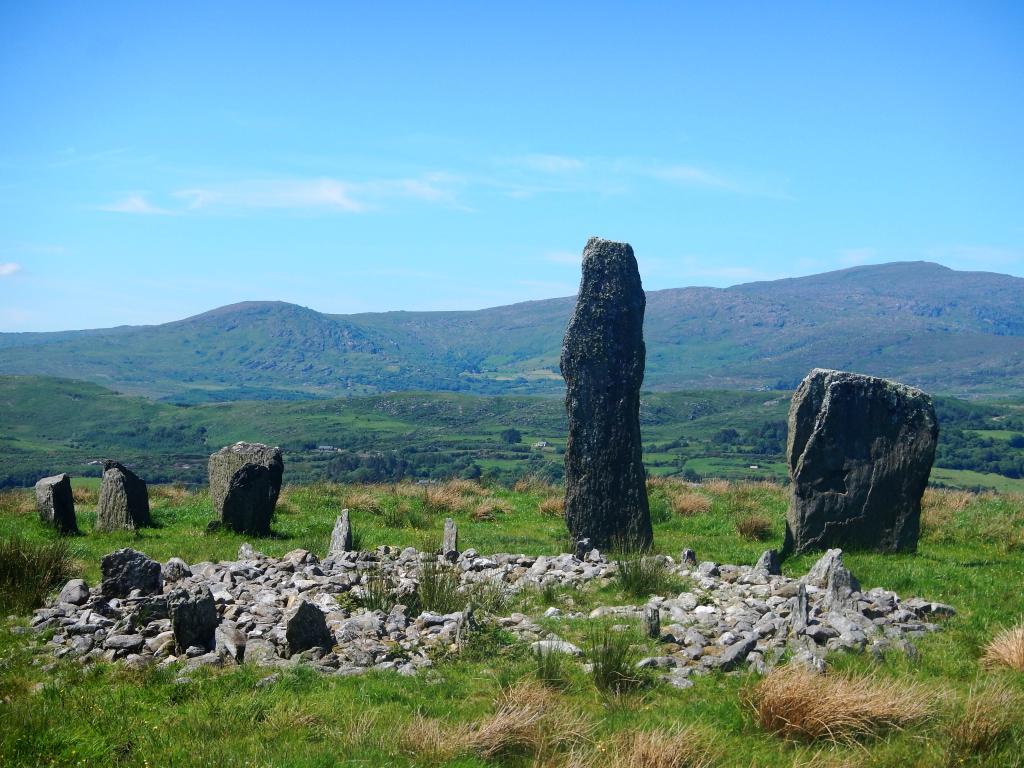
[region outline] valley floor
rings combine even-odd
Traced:
[[[845,562],[867,590],[876,586],[949,604],[958,611],[939,631],[917,641],[917,655],[892,652],[881,663],[868,655],[830,655],[828,681],[851,679],[928,705],[909,722],[847,739],[785,740],[765,730],[752,703],[761,677],[749,672],[701,676],[685,691],[655,681],[619,695],[601,692],[578,660],[568,661],[542,685],[537,661],[523,644],[486,622],[463,649],[410,679],[382,671],[347,678],[325,677],[304,668],[287,669],[267,683],[268,670],[252,666],[192,672],[182,683],[179,670],[51,661],[25,627],[30,609],[14,582],[0,582],[0,644],[0,765],[489,766],[803,766],[1024,766],[1024,673],[979,664],[987,643],[1024,614],[1024,497],[931,490],[926,494],[921,547],[915,555],[846,554]],[[325,556],[335,516],[348,506],[361,549],[384,544],[435,548],[445,516],[457,519],[462,549],[554,555],[568,545],[556,487],[523,481],[513,491],[460,482],[437,486],[350,486],[323,484],[285,488],[272,536],[252,543],[275,557],[300,547]],[[765,548],[781,546],[786,491],[775,484],[711,482],[696,486],[654,479],[650,485],[656,550],[677,557],[684,547],[695,549],[700,560],[751,565]],[[212,513],[208,495],[158,485],[150,490],[156,527],[132,533],[93,534],[95,491],[82,487],[75,494],[83,535],[70,540],[76,572],[95,584],[101,555],[131,545],[160,561],[179,556],[190,562],[235,558],[244,536],[204,532]],[[503,613],[639,602],[613,585],[596,590],[537,591],[501,608]],[[0,493],[0,540],[31,546],[54,538],[37,520],[29,492]],[[803,575],[817,557],[802,556],[783,563],[786,575]],[[585,645],[585,629],[554,624],[560,635]]]

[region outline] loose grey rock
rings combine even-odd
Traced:
[[[795,393],[790,407],[787,455],[792,486],[784,552],[802,552],[832,547],[863,548],[888,552],[916,550],[920,523],[920,504],[933,461],[938,437],[938,424],[931,398],[922,391],[883,379],[840,371],[814,369],[802,382]]]
[[[560,366],[567,388],[565,403],[568,419],[568,438],[565,451],[566,522],[573,539],[589,538],[594,546],[604,551],[613,545],[649,546],[653,538],[642,459],[639,414],[639,393],[645,366],[643,331],[645,298],[633,250],[628,244],[591,238],[584,249],[581,281],[576,307],[563,341]]]
[[[660,612],[658,606],[644,606],[643,621],[644,634],[649,638],[659,638],[661,633],[660,626]]]
[[[781,575],[781,564],[777,550],[769,549],[764,552],[754,566],[755,570],[761,570],[770,575]]]
[[[245,655],[247,640],[246,635],[239,630],[234,621],[224,620],[216,628],[214,634],[214,652],[223,659],[238,663],[243,663]]]
[[[352,534],[349,513],[349,509],[343,509],[340,516],[338,516],[332,533],[328,556],[336,555],[351,551],[353,546]]]
[[[101,558],[101,593],[106,597],[125,598],[134,590],[138,590],[145,595],[158,594],[161,590],[161,565],[142,553],[130,548],[122,548]]]
[[[59,533],[65,535],[74,534],[78,532],[72,489],[69,474],[63,473],[58,475],[42,478],[35,485],[35,494],[37,509],[40,519],[44,524],[53,525]]]
[[[548,639],[533,642],[530,647],[534,653],[561,653],[573,656],[582,656],[583,652],[580,648],[570,642],[559,639]]]
[[[283,462],[280,449],[256,443],[238,442],[211,455],[208,464],[210,494],[215,512],[222,523],[233,531],[264,535],[268,534],[279,494],[283,475]]]
[[[200,647],[204,651],[214,646],[214,632],[220,620],[211,591],[205,586],[193,586],[189,588],[176,588],[168,596],[168,607],[171,626],[178,649],[183,650],[193,646]]]
[[[71,579],[62,589],[59,596],[59,602],[81,606],[89,599],[89,592],[88,587],[85,581],[81,579]]]
[[[330,648],[334,643],[334,638],[327,626],[323,612],[306,599],[300,599],[284,616],[286,637],[289,653],[293,655],[314,648]]]
[[[244,657],[245,664],[253,664],[259,666],[276,666],[282,661],[278,656],[274,644],[265,639],[259,638],[249,638],[246,643]]]
[[[105,460],[100,493],[97,508],[95,530],[105,532],[125,529],[130,530],[151,525],[150,510],[146,483],[123,465],[116,461]]]
[[[694,550],[687,548],[682,551],[681,556],[681,563],[686,566],[691,568],[697,566],[697,558]]]
[[[172,557],[162,566],[162,575],[165,583],[171,583],[179,581],[192,575],[192,571],[186,562],[180,558],[176,557]]]

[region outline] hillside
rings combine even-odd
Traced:
[[[246,401],[179,406],[112,392],[90,383],[49,378],[0,376],[0,442],[4,447],[4,463],[0,470],[0,487],[31,485],[41,476],[67,470],[76,476],[99,475],[98,459],[114,457],[133,465],[149,482],[179,481],[205,483],[207,455],[221,446],[243,439],[280,445],[285,453],[288,482],[304,482],[327,478],[339,481],[418,479],[484,475],[501,482],[532,474],[554,480],[561,477],[566,424],[561,398],[534,396],[477,396],[458,393],[406,393],[286,402]],[[645,392],[640,403],[645,463],[651,474],[784,480],[785,419],[790,393],[718,391]],[[1024,491],[1024,421],[1024,408],[1010,404],[989,405],[941,397],[937,402],[941,428],[939,452],[932,480],[950,485]],[[504,441],[502,431],[518,430],[520,442]]]
[[[464,312],[400,312],[329,315],[282,302],[246,302],[163,325],[52,333],[0,334],[0,373],[46,375],[84,379],[127,392],[187,403],[247,399],[311,399],[407,390],[462,391],[484,394],[541,394],[561,391],[557,354],[574,300],[570,297]],[[705,389],[791,389],[813,366],[836,367],[894,378],[935,392],[972,397],[1010,394],[1024,386],[1024,279],[990,273],[955,271],[929,262],[907,262],[860,267],[801,278],[717,288],[684,288],[649,292],[645,331],[649,354],[645,387],[652,390]]]

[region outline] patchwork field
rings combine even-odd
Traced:
[[[846,554],[846,564],[866,589],[877,586],[953,605],[958,615],[942,621],[942,630],[915,641],[916,653],[892,650],[884,656],[831,654],[825,677],[777,673],[766,679],[746,670],[694,678],[694,686],[683,691],[644,675],[622,693],[601,690],[597,677],[582,666],[598,652],[588,645],[596,626],[622,625],[624,661],[658,653],[658,642],[642,639],[632,620],[541,620],[542,626],[583,647],[590,658],[543,663],[494,622],[519,610],[538,616],[548,607],[586,611],[597,605],[637,605],[646,602],[618,582],[581,590],[540,590],[493,602],[464,646],[411,679],[382,671],[351,677],[324,677],[305,668],[284,669],[268,683],[268,670],[250,665],[189,673],[184,683],[177,667],[131,670],[119,665],[50,660],[26,627],[31,601],[76,574],[95,584],[101,555],[131,545],[162,561],[177,555],[189,562],[235,558],[244,536],[204,531],[212,513],[207,494],[167,485],[150,489],[156,527],[134,533],[92,534],[96,488],[77,485],[76,500],[82,536],[70,540],[70,562],[56,568],[50,580],[14,561],[55,543],[52,533],[37,521],[29,492],[11,490],[0,495],[0,539],[5,547],[0,579],[3,625],[0,631],[0,763],[5,765],[572,766],[1011,766],[1024,764],[1024,672],[981,661],[992,638],[1024,616],[1024,497],[931,489],[925,496],[923,540],[917,555]],[[324,557],[335,517],[343,505],[351,509],[357,544],[365,550],[381,545],[436,547],[446,515],[458,520],[462,548],[550,555],[564,550],[567,538],[560,514],[560,488],[527,480],[512,489],[468,483],[355,486],[324,484],[285,487],[271,537],[251,542],[267,554],[280,555],[300,547]],[[677,557],[684,546],[695,549],[699,560],[750,565],[765,548],[781,546],[786,490],[768,483],[710,482],[698,485],[652,479],[650,486],[656,551]],[[805,555],[783,563],[785,575],[801,576],[817,558]]]

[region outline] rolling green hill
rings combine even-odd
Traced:
[[[562,398],[542,396],[479,396],[456,393],[407,393],[302,401],[243,401],[181,406],[113,392],[93,384],[53,378],[12,376],[0,378],[0,443],[4,448],[0,487],[30,485],[41,476],[66,470],[76,476],[99,475],[99,460],[107,456],[127,462],[150,482],[205,483],[207,456],[221,446],[243,439],[279,445],[284,449],[289,483],[327,478],[346,482],[485,475],[504,482],[527,474],[559,479],[566,428]],[[650,473],[706,477],[784,479],[786,472],[783,460],[789,393],[720,391],[645,392],[641,401],[644,459]],[[934,477],[946,485],[1024,490],[1024,449],[1014,448],[1006,435],[1024,433],[1024,413],[1015,407],[941,398],[936,402],[942,427],[937,464],[947,471]],[[512,428],[521,434],[521,442],[506,442],[501,433]]]
[[[480,394],[555,394],[563,388],[557,365],[561,340],[574,300],[569,297],[466,312],[397,312],[331,316],[280,301],[237,304],[164,325],[53,333],[0,334],[0,373],[46,375],[89,380],[117,390],[183,403],[261,399],[309,399],[409,390],[474,392]],[[983,272],[960,272],[922,261],[860,267],[802,278],[741,285],[726,289],[684,288],[649,292],[645,331],[648,353],[645,387],[654,391],[693,389],[790,389],[813,367],[834,367],[889,377],[941,393],[970,397],[1010,396],[1024,387],[1024,279]]]

